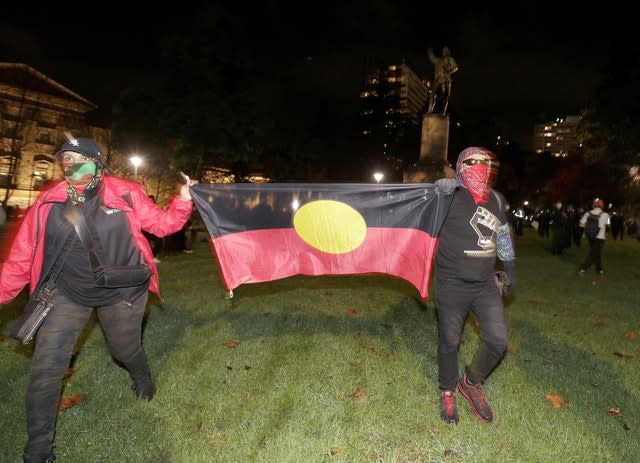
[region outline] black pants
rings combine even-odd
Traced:
[[[579,268],[581,270],[587,270],[592,264],[595,265],[595,269],[598,273],[603,270],[602,261],[602,250],[604,246],[604,240],[600,239],[590,239],[589,242],[589,252]]]
[[[460,280],[436,279],[436,294],[439,336],[438,349],[439,387],[443,390],[454,390],[459,377],[458,350],[466,318],[470,312],[475,318],[479,326],[480,336],[480,345],[474,355],[471,363],[466,369],[470,380],[474,383],[482,383],[499,362],[508,346],[508,333],[503,302],[494,280],[491,278],[485,282],[467,282]]]
[[[60,399],[64,372],[69,367],[74,347],[80,334],[91,316],[93,308],[74,303],[58,291],[54,290],[51,300],[54,306],[37,333],[26,400],[26,414],[28,441],[26,449],[30,454],[47,453],[51,449],[55,433],[58,403]],[[133,379],[149,374],[147,359],[141,343],[141,328],[149,293],[145,293],[132,304],[124,301],[120,303],[96,308],[98,318],[111,353],[115,359],[123,364]]]

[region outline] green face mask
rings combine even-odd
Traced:
[[[85,179],[89,179],[95,175],[97,171],[96,163],[92,162],[87,162],[83,163],[76,163],[69,166],[64,170],[64,174],[68,179],[73,181],[77,181]]]

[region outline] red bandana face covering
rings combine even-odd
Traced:
[[[492,168],[485,164],[478,164],[474,166],[466,167],[461,173],[462,184],[469,190],[476,204],[484,204],[488,201],[491,188]]]
[[[472,147],[462,151],[459,156],[456,167],[456,173],[459,181],[471,194],[476,204],[486,204],[489,199],[489,197],[497,171],[495,159],[495,155],[491,152],[483,148],[478,148]],[[469,161],[474,162],[473,164],[468,164]]]

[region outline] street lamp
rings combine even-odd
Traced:
[[[135,155],[130,158],[130,161],[134,167],[134,176],[137,180],[138,176],[138,168],[142,163],[142,158],[136,155]]]
[[[375,172],[373,175],[373,176],[377,183],[381,183],[379,182],[384,178],[384,174],[380,172]]]

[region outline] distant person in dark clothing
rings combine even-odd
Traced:
[[[149,242],[153,253],[153,258],[156,263],[160,263],[161,261],[158,256],[162,248],[163,239],[158,237],[155,235],[143,229],[143,234]],[[148,195],[151,200],[156,204],[155,196],[153,195]]]
[[[636,236],[637,234],[637,230],[638,226],[637,225],[637,221],[636,217],[632,216],[626,220],[627,231],[627,235],[630,236]]]
[[[549,231],[551,216],[548,210],[542,210],[538,217],[538,233],[540,237],[549,238]]]
[[[571,229],[573,240],[574,246],[580,247],[582,239],[583,231],[582,227],[580,225],[580,220],[584,213],[584,208],[576,208],[571,215]]]
[[[615,212],[613,212],[610,218],[611,229],[611,233],[614,240],[617,240],[619,236],[622,241],[624,237],[625,220],[623,215]]]
[[[561,255],[564,249],[570,246],[571,240],[570,228],[571,226],[569,218],[566,211],[564,210],[561,202],[557,202],[551,219],[552,239],[551,251],[553,255]]]
[[[186,239],[184,252],[189,254],[193,252],[193,246],[197,239],[198,232],[204,230],[204,224],[202,219],[197,209],[195,207],[192,212],[191,216],[187,223]]]

